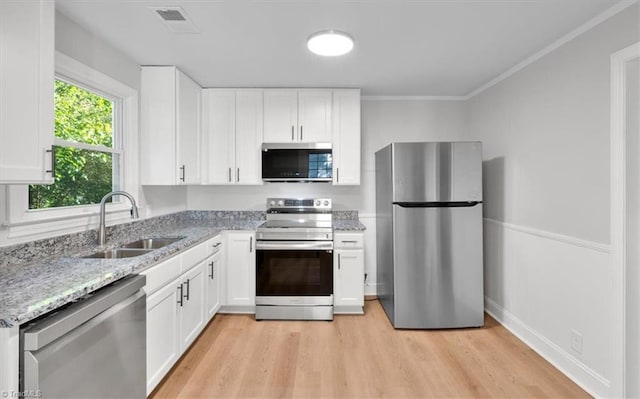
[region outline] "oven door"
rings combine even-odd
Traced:
[[[333,242],[329,241],[257,241],[256,246],[256,305],[333,305]]]

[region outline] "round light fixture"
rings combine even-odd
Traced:
[[[307,46],[310,51],[318,55],[327,56],[338,56],[343,55],[353,50],[354,42],[350,35],[343,32],[332,30],[327,30],[323,31],[317,32],[308,37]]]

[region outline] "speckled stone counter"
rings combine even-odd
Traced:
[[[352,220],[354,219],[333,219],[333,227],[334,231],[363,231],[367,229],[358,219]]]
[[[28,263],[15,261],[19,256],[13,255],[14,262],[8,263],[3,255],[3,263],[0,269],[0,329],[24,323],[130,274],[139,272],[180,251],[211,238],[225,230],[254,230],[263,223],[264,219],[226,218],[209,217],[208,212],[192,212],[173,219],[172,223],[139,221],[142,226],[131,223],[116,226],[108,232],[108,245],[101,247],[82,241],[82,235],[77,236],[82,242],[72,242],[73,238],[67,236],[18,245],[14,250],[22,253],[24,258],[31,258],[23,253],[36,253],[45,245],[64,248],[51,249],[54,255]],[[184,237],[180,241],[137,257],[118,259],[86,259],[80,257],[99,251],[117,247],[121,244],[139,239],[154,237]],[[65,252],[64,243],[68,244]]]
[[[133,273],[137,273],[165,259],[178,252],[215,236],[225,230],[245,230],[254,231],[265,221],[265,212],[255,211],[187,211],[174,214],[107,227],[107,245],[103,247],[95,246],[96,234],[94,230],[0,248],[0,328],[12,327],[26,322]],[[96,252],[117,247],[140,238],[183,237],[180,241],[137,257],[120,259],[86,259],[80,257]],[[336,231],[363,231],[366,227],[359,222],[357,211],[335,211],[333,224]]]

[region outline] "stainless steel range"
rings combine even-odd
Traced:
[[[332,208],[331,199],[326,198],[310,199],[284,198],[268,198],[267,203],[267,221],[257,229],[256,250],[256,319],[333,320],[333,253]]]

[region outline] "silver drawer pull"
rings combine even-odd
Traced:
[[[341,240],[342,243],[354,243],[354,244],[358,242],[357,240]]]

